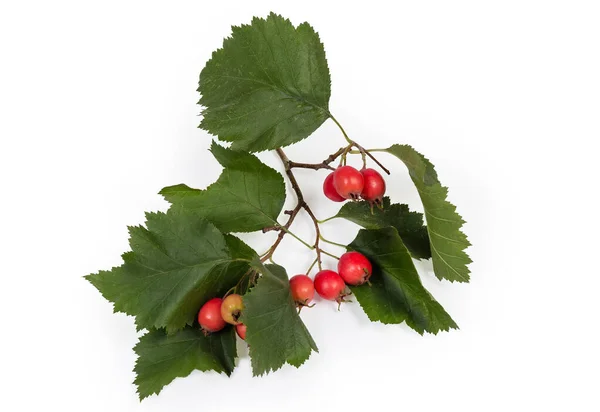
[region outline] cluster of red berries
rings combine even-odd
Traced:
[[[369,168],[364,168],[360,171],[351,166],[341,166],[327,176],[323,184],[323,191],[326,197],[335,202],[341,202],[348,199],[357,200],[361,198],[368,201],[372,204],[381,205],[386,188],[385,182],[380,173],[373,169]]]
[[[323,299],[334,301],[341,303],[348,294],[346,291],[346,285],[356,286],[361,285],[368,281],[372,273],[372,266],[369,260],[365,256],[358,252],[352,251],[342,255],[338,263],[338,272],[331,270],[321,270],[315,275],[314,282],[306,275],[296,275],[290,279],[290,284],[292,296],[297,305],[300,307],[308,305],[314,296],[315,290]]]
[[[234,325],[237,333],[239,337],[245,341],[246,331],[246,326],[239,321],[244,306],[242,297],[238,294],[229,294],[224,299],[218,298],[211,299],[203,305],[198,314],[198,321],[203,330],[207,333],[217,332],[221,330],[228,324]]]
[[[308,276],[303,274],[295,275],[289,280],[291,293],[296,305],[301,308],[310,304],[314,297],[315,291],[324,299],[341,303],[348,294],[346,290],[346,285],[356,286],[361,285],[368,281],[372,273],[372,266],[369,260],[359,252],[351,251],[342,255],[338,263],[338,272],[331,270],[321,270],[315,276],[314,281]],[[237,334],[240,338],[245,340],[246,332],[246,326],[238,321],[244,308],[243,299],[239,294],[229,294],[224,299],[218,298],[211,299],[203,305],[198,314],[198,321],[205,333],[210,333],[220,331],[228,324],[235,325]]]

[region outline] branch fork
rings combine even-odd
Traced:
[[[366,157],[371,158],[385,173],[390,174],[389,170],[382,165],[370,152],[354,141],[349,138],[339,122],[331,115],[332,119],[341,130],[348,144],[348,145],[339,149],[321,162],[316,164],[295,162],[290,160],[280,147],[275,150],[284,165],[285,172],[297,197],[297,205],[292,209],[283,212],[290,217],[284,225],[279,224],[263,228],[262,232],[278,231],[279,233],[276,240],[266,253],[261,258],[261,263],[272,259],[273,255],[286,233],[289,233],[310,248],[316,250],[316,263],[320,271],[322,268],[322,260],[321,255],[324,254],[337,258],[336,256],[325,251],[320,248],[320,240],[326,241],[321,234],[318,220],[310,207],[305,200],[292,169],[299,168],[317,170],[323,169],[332,170],[336,169],[330,165],[336,160],[341,157],[341,161],[345,163],[347,154],[355,147],[361,155],[363,160],[363,166],[366,167]],[[315,240],[312,246],[300,239],[288,230],[298,214],[303,208],[311,219],[315,228]]]

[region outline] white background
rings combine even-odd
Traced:
[[[600,11],[597,1],[330,2],[296,1],[158,2],[52,2],[2,1],[0,8],[0,200],[1,410],[126,411],[232,411],[240,405],[247,411],[366,410],[457,411],[555,410],[598,411],[599,336],[598,203],[598,140],[600,136]],[[301,314],[320,349],[300,370],[290,366],[263,378],[251,378],[250,362],[242,343],[240,364],[230,379],[214,373],[194,373],[139,404],[132,384],[136,336],[132,318],[112,314],[112,307],[81,276],[120,264],[120,253],[128,249],[126,226],[143,223],[143,211],[166,210],[167,204],[156,193],[164,186],[183,182],[201,189],[216,179],[221,169],[207,151],[212,138],[198,128],[197,75],[233,25],[248,22],[253,15],[264,16],[272,9],[299,23],[307,20],[318,30],[326,47],[333,82],[330,108],[353,138],[368,147],[385,147],[395,142],[409,143],[430,158],[467,223],[464,228],[472,243],[472,283],[452,284],[435,280],[429,264],[419,264],[425,285],[460,325],[461,330],[423,338],[406,327],[370,323],[357,304],[345,305],[338,314],[334,305],[323,301]],[[292,159],[316,163],[343,144],[341,136],[330,120],[310,138],[286,150]],[[419,209],[418,199],[403,166],[394,158],[381,156],[394,174],[388,179],[390,196]],[[326,172],[298,171],[307,198],[321,219],[333,214],[339,205],[326,201],[319,189]],[[287,239],[275,257],[292,274],[305,270],[313,255],[292,239]],[[348,243],[358,230],[350,223],[336,221],[323,227],[326,237]],[[261,251],[274,239],[272,234],[243,237]],[[306,240],[314,235],[305,216],[294,229]],[[277,157],[268,153],[259,155],[267,163],[280,168]]]

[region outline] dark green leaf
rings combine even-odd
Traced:
[[[205,336],[199,327],[188,327],[171,335],[167,335],[164,330],[152,330],[145,335],[141,337],[134,350],[138,356],[135,368],[136,377],[135,382],[141,400],[153,394],[157,394],[177,377],[186,377],[194,370],[223,372],[230,375],[235,366],[236,348],[234,328],[228,327],[223,331]]]
[[[171,203],[194,211],[207,219],[223,232],[247,232],[259,230],[277,223],[277,218],[283,206],[285,198],[285,186],[283,178],[280,173],[267,166],[251,154],[224,148],[213,142],[211,150],[216,159],[224,166],[224,170],[216,182],[204,190],[192,189],[183,184],[164,188],[160,193]]]
[[[408,205],[402,204],[390,204],[390,197],[384,197],[383,202],[384,209],[372,208],[369,203],[365,201],[357,202],[346,202],[335,217],[344,218],[353,222],[367,229],[376,229],[388,227],[395,227],[400,235],[404,244],[411,254],[413,258],[420,259],[427,259],[431,258],[431,252],[427,230],[426,226],[423,225],[423,216],[420,212],[409,211]]]
[[[256,260],[253,267],[262,274],[257,284],[244,298],[245,307],[242,317],[242,321],[247,327],[246,341],[248,342],[253,371],[255,376],[277,370],[285,363],[298,367],[306,361],[310,355],[312,350],[318,351],[315,343],[299,316],[290,292],[288,277],[284,268],[276,265],[268,265],[264,266]]]
[[[373,273],[370,280],[371,286],[365,285],[350,288],[371,321],[378,321],[387,324],[395,324],[405,322],[419,333],[427,332],[435,334],[441,330],[446,331],[452,328],[459,328],[450,316],[423,286],[411,258],[396,229],[390,227],[381,229],[372,230],[362,229],[348,248],[364,254],[373,264]]]
[[[257,256],[255,251],[249,246],[237,237],[229,234],[225,234],[224,237],[231,256],[235,259],[241,259],[251,261]],[[244,263],[246,266],[246,262],[241,262]]]
[[[136,323],[140,329],[165,328],[171,333],[193,323],[198,310],[206,300],[224,293],[235,284],[248,269],[252,254],[251,249],[240,240],[230,235],[225,237],[210,223],[192,211],[172,207],[167,213],[147,213],[147,228],[140,226],[130,228],[130,244],[132,251],[123,255],[124,265],[86,277],[109,301],[114,302],[114,310],[136,316]]]
[[[472,261],[464,251],[470,244],[466,236],[461,230],[464,221],[456,211],[456,207],[447,200],[448,189],[440,184],[433,165],[421,154],[408,145],[394,145],[385,150],[402,160],[408,168],[411,178],[417,189],[424,207],[431,248],[434,272],[439,279],[446,279],[451,281],[468,282],[470,270],[467,265]]]
[[[254,18],[250,24],[232,28],[232,36],[224,40],[223,47],[213,53],[212,57],[200,74],[199,91],[202,95],[199,103],[205,107],[200,127],[217,136],[223,141],[231,141],[233,148],[256,152],[289,145],[308,137],[329,117],[330,77],[323,46],[318,35],[308,23],[304,23],[295,28],[290,21],[272,13],[266,19]]]

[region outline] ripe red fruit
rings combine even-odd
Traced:
[[[219,331],[225,327],[226,323],[221,315],[221,311],[222,299],[218,298],[213,298],[204,304],[201,308],[198,314],[198,321],[200,325],[205,332],[215,332]]]
[[[241,339],[244,340],[245,340],[246,334],[246,330],[247,328],[245,324],[240,323],[236,325],[236,332]]]
[[[350,285],[361,285],[369,280],[372,273],[372,266],[369,260],[365,256],[358,252],[352,251],[353,252],[348,252],[342,255],[338,263],[338,271],[340,276],[344,281],[346,283]]]
[[[331,270],[322,270],[316,274],[314,281],[315,288],[318,294],[325,299],[341,302],[346,295],[344,292],[346,286],[343,280],[339,275],[339,274]]]
[[[371,168],[361,169],[361,173],[364,179],[364,183],[363,188],[361,193],[361,197],[365,200],[378,205],[382,205],[383,201],[383,195],[385,194],[386,188],[385,181],[379,172]]]
[[[351,199],[355,200],[358,199],[363,189],[364,183],[364,179],[361,173],[352,166],[342,166],[333,171],[333,185],[339,195],[346,199]]]
[[[237,321],[240,317],[244,307],[243,303],[242,296],[235,294],[230,294],[223,299],[220,310],[221,315],[225,322],[233,325],[237,325],[241,322]]]
[[[306,275],[300,274],[292,277],[289,282],[292,296],[297,305],[301,307],[306,306],[311,302],[314,296],[315,288],[312,280]]]
[[[346,199],[340,195],[336,190],[333,184],[334,172],[333,172],[328,175],[324,181],[323,186],[323,191],[326,197],[333,201],[338,202],[342,202]]]

